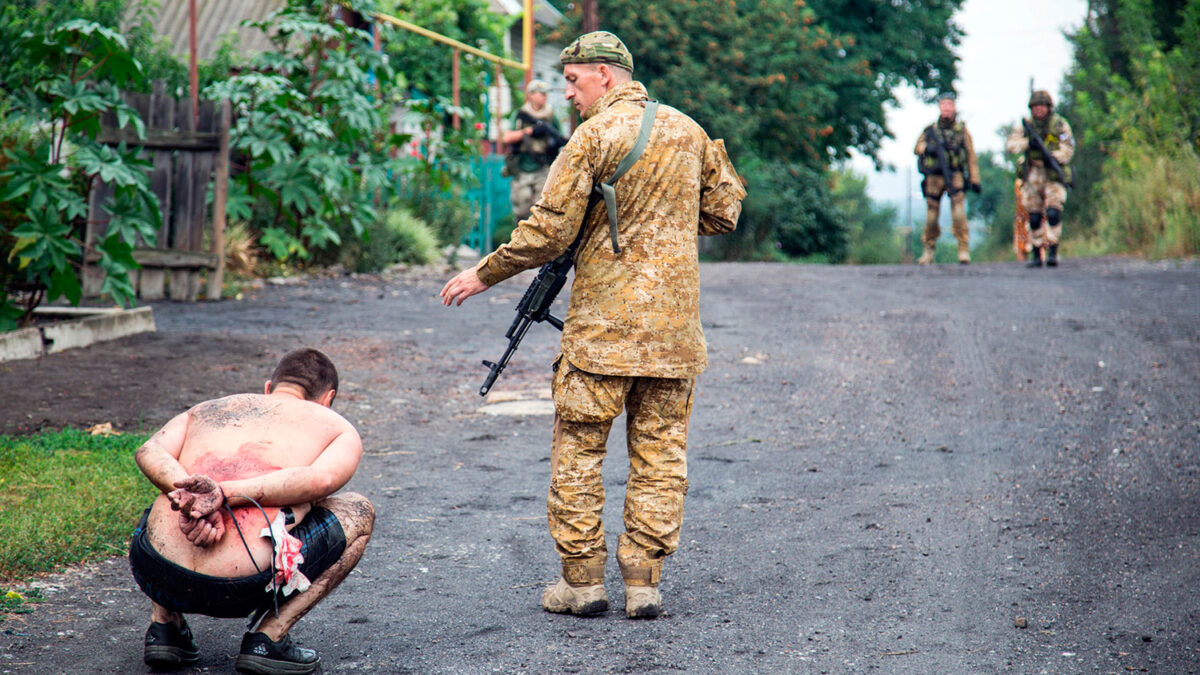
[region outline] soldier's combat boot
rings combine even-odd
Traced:
[[[1030,261],[1025,265],[1029,268],[1038,268],[1042,267],[1041,251],[1041,247],[1034,246],[1030,253]]]
[[[1058,244],[1051,244],[1047,246],[1047,255],[1045,263],[1047,267],[1056,267],[1058,264],[1057,256]]]
[[[547,611],[557,613],[569,613],[577,615],[590,615],[608,611],[609,605],[603,584],[599,584],[580,586],[572,586],[560,577],[558,581],[544,590],[541,602],[543,608]]]
[[[636,619],[640,618],[651,619],[658,617],[662,612],[662,602],[661,595],[656,586],[649,586],[627,585],[625,591],[625,610],[627,618]]]
[[[925,247],[924,252],[917,261],[919,265],[931,265],[934,261],[935,248]]]
[[[969,250],[966,246],[960,245],[958,249],[957,255],[959,264],[966,265],[970,263],[970,255]]]

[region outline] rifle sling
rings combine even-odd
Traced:
[[[609,222],[610,236],[614,253],[619,254],[621,250],[618,244],[617,213],[615,189],[613,185],[619,179],[639,160],[645,149],[653,126],[658,105],[657,101],[649,100],[646,105],[642,118],[642,122],[639,134],[632,149],[619,163],[613,175],[606,181],[602,181],[598,187],[603,197]]]

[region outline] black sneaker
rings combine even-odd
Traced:
[[[320,659],[315,650],[297,647],[291,643],[290,637],[286,635],[278,642],[273,642],[266,634],[259,632],[244,634],[239,656],[235,665],[237,672],[264,675],[281,675],[306,674],[314,672],[320,664]]]
[[[172,669],[197,662],[199,658],[199,651],[188,625],[185,620],[181,628],[177,628],[174,623],[160,623],[152,622],[146,633],[144,643],[144,663],[156,670]]]

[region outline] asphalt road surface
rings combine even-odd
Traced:
[[[351,485],[378,506],[376,532],[357,571],[292,631],[299,644],[319,650],[325,672],[438,673],[686,672],[691,673],[1189,673],[1200,666],[1200,263],[1069,259],[1058,269],[1027,270],[1015,263],[927,268],[724,264],[703,266],[702,314],[712,363],[698,381],[689,450],[690,484],[680,549],[663,570],[665,615],[654,621],[627,621],[616,561],[608,563],[609,614],[591,618],[551,615],[538,608],[541,588],[557,576],[558,564],[545,522],[551,422],[545,397],[558,334],[546,324],[535,327],[494,391],[524,398],[522,415],[491,415],[476,392],[487,370],[478,362],[497,357],[528,274],[448,310],[437,302],[443,275],[318,279],[250,291],[242,302],[154,305],[159,332],[0,371],[0,387],[37,378],[61,357],[111,362],[107,406],[153,427],[200,398],[259,388],[279,354],[300,345],[320,346],[340,365],[344,383],[335,407],[360,428],[368,453]],[[47,601],[0,624],[0,672],[139,672],[148,610],[121,557],[42,579]],[[244,622],[193,617],[202,652],[197,671],[231,671]],[[605,527],[615,550],[627,462],[621,421],[610,436]],[[176,393],[155,402],[122,399],[123,380],[146,379],[125,370],[139,352],[160,354],[152,371]],[[179,383],[171,374],[202,370]]]

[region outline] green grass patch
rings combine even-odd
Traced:
[[[157,495],[157,489],[142,475],[134,460],[134,452],[149,437],[144,435],[94,436],[78,430],[69,429],[24,437],[0,435],[0,523],[0,580],[20,580],[92,558],[124,554],[138,517]]]

